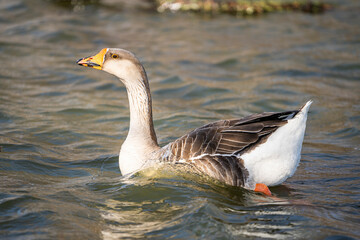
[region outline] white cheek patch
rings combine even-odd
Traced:
[[[136,83],[138,79],[139,80],[142,80],[142,77],[136,65],[129,60],[125,59],[108,59],[104,64],[102,70],[107,72],[116,76],[121,80],[127,85],[132,85],[132,83]]]

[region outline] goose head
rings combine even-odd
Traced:
[[[135,82],[139,82],[147,81],[146,73],[142,65],[136,56],[132,53],[126,50],[117,48],[103,48],[100,52],[93,56],[83,58],[78,60],[76,64],[83,66],[105,71],[118,77],[126,86],[131,85]]]

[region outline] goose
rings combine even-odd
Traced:
[[[76,64],[83,66],[105,71],[117,77],[125,85],[128,97],[130,113],[130,124],[127,136],[121,147],[119,157],[119,167],[122,175],[128,175],[158,164],[178,164],[190,166],[193,171],[217,180],[226,184],[243,188],[271,196],[271,192],[268,187],[279,185],[293,175],[299,163],[301,151],[306,125],[308,111],[312,101],[310,100],[298,110],[279,112],[267,112],[248,116],[240,119],[222,120],[216,121],[195,129],[174,141],[162,147],[159,146],[154,128],[152,110],[152,102],[147,75],[143,66],[135,55],[127,50],[116,48],[105,48],[95,55],[79,59]]]

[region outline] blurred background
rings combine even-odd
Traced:
[[[280,9],[266,13],[250,11],[229,12],[197,10],[193,11],[180,10],[182,5],[162,5],[164,1],[71,0],[0,0],[0,239],[243,239],[355,239],[360,237],[359,223],[360,209],[360,131],[360,2],[356,0],[332,0],[320,2],[327,4],[323,11],[313,14],[303,10]],[[97,70],[82,68],[76,65],[77,59],[97,53],[103,47],[117,47],[133,51],[143,63],[148,75],[152,92],[155,126],[160,144],[164,145],[191,130],[212,121],[242,117],[254,113],[297,109],[309,99],[314,101],[310,111],[300,164],[294,176],[280,186],[270,189],[276,197],[270,198],[245,190],[204,181],[195,177],[166,171],[150,176],[139,175],[123,179],[118,168],[118,153],[128,131],[129,113],[126,92],[123,85],[113,76]]]

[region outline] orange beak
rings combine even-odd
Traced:
[[[104,48],[97,54],[93,56],[83,58],[78,60],[77,63],[77,64],[82,66],[96,68],[94,69],[102,70],[102,68],[106,52],[107,52],[107,48]]]

